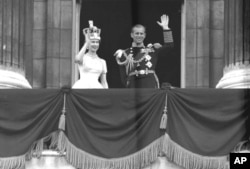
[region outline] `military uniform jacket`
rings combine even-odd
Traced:
[[[172,48],[173,44],[172,31],[165,31],[163,32],[164,40],[164,47],[159,44],[148,44],[147,46],[139,47],[133,47],[133,46],[129,48],[124,51],[122,57],[118,60],[118,64],[121,66],[120,69],[122,81],[126,87],[131,88],[159,88],[159,83],[157,75],[155,73],[155,68],[157,63],[159,52],[162,48]]]

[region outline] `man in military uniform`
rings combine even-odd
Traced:
[[[146,36],[146,28],[142,25],[138,24],[132,27],[131,34],[131,38],[133,39],[132,46],[124,51],[120,49],[115,52],[116,60],[121,69],[124,70],[121,75],[125,86],[128,88],[159,88],[159,81],[157,76],[155,72],[155,68],[158,58],[159,52],[161,49],[166,47],[169,48],[173,47],[173,41],[172,32],[169,27],[169,19],[167,15],[161,15],[161,22],[157,21],[157,22],[163,29],[164,42],[164,46],[162,46],[159,43],[144,45],[144,40]]]

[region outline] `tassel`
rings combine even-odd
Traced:
[[[65,114],[61,114],[59,121],[59,123],[58,128],[64,131],[65,131]]]
[[[160,129],[166,129],[167,127],[167,95],[166,93],[165,106],[163,112],[162,119],[161,117]]]
[[[167,125],[167,114],[166,113],[167,111],[165,106],[164,111],[164,112],[162,116],[160,125],[160,129],[166,129]]]
[[[65,117],[66,109],[66,95],[64,92],[64,102],[61,116],[60,117],[58,127],[59,129],[65,131],[66,115]]]

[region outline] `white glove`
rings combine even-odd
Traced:
[[[115,56],[119,58],[121,58],[121,57],[123,54],[124,50],[120,49],[119,49],[114,53],[114,57]]]
[[[154,48],[156,48],[157,49],[162,47],[163,46],[159,43],[154,43]]]
[[[153,46],[150,42],[147,46],[148,48],[152,48]]]

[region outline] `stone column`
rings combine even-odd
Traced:
[[[186,12],[186,41],[185,45],[186,65],[186,88],[205,88],[209,87],[209,60],[210,50],[209,52],[210,44],[210,34],[209,36],[210,28],[210,1],[200,0],[185,0]]]
[[[224,62],[224,0],[210,0],[210,28],[209,32],[210,36],[209,55],[210,55],[209,66],[210,64],[209,71],[209,87],[214,89],[223,74]]]
[[[25,61],[25,40],[26,36],[25,36],[27,32],[24,25],[28,22],[26,18],[27,15],[26,4],[30,2],[29,0],[1,0],[0,3],[0,88],[31,88],[30,84],[25,77],[25,67],[24,69]]]
[[[190,88],[206,88],[215,87],[218,81],[223,73],[223,66],[224,68],[223,60],[224,52],[223,54],[224,45],[223,41],[224,35],[224,0],[185,0],[185,8],[186,12],[184,16],[185,17],[185,21],[182,26],[186,30],[182,32],[184,35],[185,40],[184,49],[181,49],[185,56],[185,60],[186,64],[185,66],[186,76],[185,83],[186,81],[185,87]]]
[[[225,53],[224,57],[225,61],[224,74],[219,82],[216,87],[219,88],[250,88],[250,67],[249,63],[250,57],[250,19],[249,21],[250,13],[250,0],[225,0],[225,47],[224,45]]]

